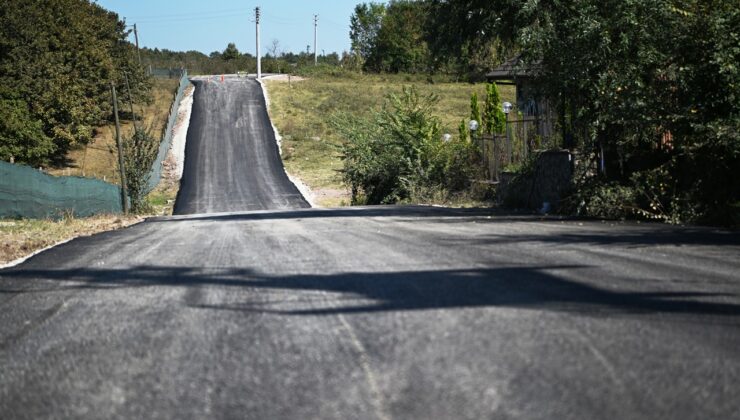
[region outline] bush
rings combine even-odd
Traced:
[[[145,198],[146,188],[150,178],[152,166],[157,157],[159,146],[159,142],[151,133],[150,129],[136,128],[133,134],[123,139],[124,157],[124,164],[128,193],[131,203],[131,211],[134,213],[145,213],[149,211],[149,206]]]
[[[55,148],[53,141],[44,133],[42,122],[32,116],[29,107],[25,101],[15,98],[4,99],[3,91],[0,91],[0,160],[21,163],[33,166],[49,164],[49,156],[53,155]]]
[[[321,64],[315,65],[311,63],[299,66],[295,70],[295,74],[302,77],[314,78],[315,77],[337,77],[348,78],[357,77],[358,73],[352,71],[338,66],[326,64]]]
[[[610,181],[602,177],[588,176],[581,176],[576,184],[575,193],[563,200],[561,212],[599,218],[614,219],[635,219],[658,220],[674,224],[710,221],[716,223],[719,219],[707,219],[712,210],[701,205],[698,199],[682,185],[683,181],[673,175],[679,163],[672,160],[656,168],[635,172],[624,182]],[[714,210],[730,207],[728,202]],[[581,172],[586,168],[580,168]]]
[[[427,196],[436,195],[438,191],[458,191],[466,187],[479,170],[476,164],[478,158],[475,147],[466,141],[442,142],[441,137],[441,122],[430,110],[438,98],[434,94],[420,98],[415,88],[404,88],[401,95],[389,94],[382,108],[367,119],[345,114],[335,115],[331,123],[345,139],[343,147],[344,167],[343,171],[344,179],[352,191],[352,204],[389,204],[421,195]]]

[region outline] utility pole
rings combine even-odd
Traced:
[[[256,45],[257,67],[257,80],[261,79],[261,65],[260,42],[260,32],[259,28],[260,18],[260,8],[256,6],[255,11],[256,33]]]
[[[127,184],[125,175],[124,158],[120,134],[120,124],[118,114],[118,107],[115,86],[112,80],[110,83],[112,96],[113,108],[116,132],[116,140],[118,151],[119,168],[122,192],[122,205],[124,214],[129,214]]]
[[[317,31],[318,19],[318,15],[314,15],[314,64],[317,65]]]
[[[136,121],[136,117],[134,109],[131,91],[127,74],[128,73],[124,72],[125,81],[128,95],[129,101],[132,117],[133,124],[134,126],[135,132],[139,130],[138,129]]]
[[[138,61],[140,66],[142,65],[142,64],[139,47],[138,34],[137,27],[135,23],[133,26],[134,30],[135,40],[135,44],[137,52]]]

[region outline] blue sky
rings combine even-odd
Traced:
[[[197,50],[207,54],[216,50],[222,51],[229,42],[234,42],[240,51],[255,54],[254,7],[261,6],[261,39],[262,53],[265,54],[273,39],[278,39],[282,51],[305,52],[307,44],[313,46],[313,14],[319,14],[318,35],[318,53],[341,52],[350,48],[349,31],[349,20],[355,6],[364,0],[273,0],[261,2],[246,0],[97,0],[98,5],[115,12],[129,24],[137,24],[141,46],[180,51]]]

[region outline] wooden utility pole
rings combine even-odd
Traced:
[[[113,108],[116,132],[116,140],[118,152],[119,167],[122,192],[122,205],[124,213],[128,215],[129,211],[127,185],[125,174],[125,171],[123,149],[120,134],[120,125],[118,113],[118,109],[116,91],[114,83],[110,82],[112,96]]]
[[[255,11],[256,33],[256,47],[257,69],[257,80],[261,79],[261,65],[260,42],[260,32],[259,28],[260,20],[260,8],[256,6]]]
[[[140,66],[142,65],[142,64],[139,47],[138,34],[137,27],[135,23],[133,26],[134,30],[135,40],[135,44],[137,52],[138,61]]]
[[[132,116],[133,125],[134,125],[135,132],[138,131],[138,130],[135,113],[133,103],[131,91],[129,83],[129,80],[126,72],[124,72],[125,81],[127,90],[130,107],[131,112]]]
[[[317,65],[317,31],[318,19],[318,15],[314,15],[314,64]]]

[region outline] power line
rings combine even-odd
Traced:
[[[289,23],[300,24],[301,20],[282,17],[263,13],[262,17],[268,20],[276,22]]]
[[[242,17],[238,14],[232,14],[215,15],[211,16],[197,17],[171,18],[167,18],[151,20],[138,20],[137,23],[164,23],[177,22],[194,21],[207,20],[220,19]]]
[[[324,18],[323,17],[322,22],[328,23],[335,26],[345,28],[349,28],[349,23],[345,24],[340,24],[334,21]]]
[[[238,12],[236,11],[246,12],[245,8],[238,8],[234,9],[226,9],[192,12],[176,13],[156,15],[127,16],[126,18],[143,20],[144,19],[169,18],[172,17],[195,17],[205,15],[229,13]]]

